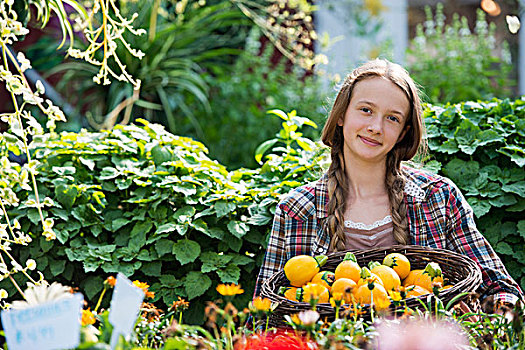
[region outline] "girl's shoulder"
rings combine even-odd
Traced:
[[[318,188],[319,184],[323,179],[321,178],[320,180],[300,186],[292,190],[282,197],[278,205],[280,209],[292,217],[299,220],[304,221],[316,214],[316,188]]]
[[[441,192],[444,190],[448,192],[458,190],[453,181],[446,177],[421,168],[416,168],[411,166],[403,165],[402,169],[407,179],[407,183],[404,190],[410,189],[413,191],[419,190],[426,193]]]

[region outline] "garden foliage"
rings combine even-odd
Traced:
[[[457,184],[474,210],[476,222],[479,229],[489,241],[504,262],[511,275],[525,288],[525,251],[524,247],[525,233],[525,98],[521,99],[513,101],[507,99],[488,102],[466,102],[461,104],[440,106],[428,106],[425,115],[428,137],[429,153],[434,160],[426,166],[434,167]]]
[[[231,68],[215,66],[204,78],[210,89],[210,105],[211,113],[201,110],[195,113],[203,126],[203,139],[199,138],[209,147],[211,157],[218,160],[230,169],[235,169],[239,167],[255,168],[257,164],[254,160],[253,154],[258,145],[274,136],[279,127],[279,120],[266,117],[267,106],[284,110],[289,106],[296,106],[299,115],[307,113],[314,122],[321,123],[323,113],[320,109],[323,98],[318,77],[314,75],[307,76],[305,70],[297,66],[293,66],[283,57],[275,64],[270,64],[277,51],[270,43],[261,48],[263,38],[259,30],[252,29],[245,48]],[[319,130],[305,130],[310,138],[318,134]]]
[[[34,142],[34,156],[41,161],[38,178],[40,193],[53,199],[55,205],[44,208],[44,215],[54,219],[58,242],[49,242],[37,236],[28,249],[20,250],[21,260],[31,256],[48,279],[79,286],[89,300],[99,293],[105,277],[118,271],[149,283],[158,300],[169,305],[179,296],[190,300],[191,308],[185,315],[187,322],[202,323],[204,301],[217,299],[215,288],[220,282],[241,284],[247,292],[235,301],[244,306],[249,299],[263,255],[274,209],[279,197],[298,185],[316,179],[322,171],[324,156],[311,141],[299,132],[300,126],[313,124],[307,119],[275,110],[273,114],[283,119],[282,128],[276,139],[269,140],[258,148],[256,158],[263,164],[255,170],[241,169],[229,172],[223,166],[206,155],[207,149],[200,143],[168,133],[162,126],[141,121],[144,125],[118,126],[112,131],[97,133],[86,132],[49,135]],[[503,259],[511,274],[524,286],[525,258],[523,248],[525,233],[525,171],[524,100],[466,103],[441,107],[428,105],[425,112],[427,122],[430,153],[434,158],[426,163],[457,183],[474,209],[478,225]],[[10,214],[18,218],[25,232],[36,232],[38,224],[36,209],[21,205]],[[21,198],[25,191],[15,188]]]
[[[162,126],[142,120],[143,125],[117,126],[110,132],[93,133],[85,131],[78,133],[47,134],[42,140],[34,140],[34,156],[42,162],[37,176],[40,194],[52,198],[55,204],[43,208],[44,216],[53,219],[58,242],[51,242],[36,236],[29,247],[18,251],[24,261],[29,256],[36,260],[39,269],[51,280],[79,287],[89,301],[102,290],[104,277],[119,272],[148,283],[164,305],[169,305],[180,296],[192,302],[192,308],[185,315],[191,323],[203,321],[205,301],[216,299],[215,287],[220,283],[240,283],[247,291],[253,290],[256,275],[261,261],[269,226],[278,197],[303,182],[316,177],[307,173],[313,166],[310,153],[294,146],[297,138],[303,148],[313,149],[311,140],[300,138],[297,128],[309,120],[279,112],[285,126],[280,135],[283,156],[272,155],[260,169],[229,172],[219,163],[208,158],[206,148],[200,143],[168,133]],[[39,217],[36,210],[22,204],[10,214],[18,218],[25,232],[38,232]],[[243,298],[235,299],[239,305],[246,305],[251,296],[248,291]],[[27,191],[16,188],[22,203],[26,203]],[[13,289],[8,281],[3,281],[5,289]]]
[[[435,17],[430,7],[426,7],[426,22],[418,25],[416,35],[407,51],[407,67],[416,82],[420,84],[430,103],[457,103],[464,101],[481,99],[486,100],[496,97],[503,98],[512,96],[512,87],[516,84],[511,78],[512,68],[511,55],[507,42],[497,45],[496,32],[496,27],[494,23],[489,24],[482,9],[478,9],[475,25],[471,31],[467,18],[454,14],[451,23],[446,25],[442,3],[437,3]]]

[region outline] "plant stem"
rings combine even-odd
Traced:
[[[98,309],[104,296],[107,289],[107,285],[105,284],[104,283],[104,288],[98,300],[94,310],[92,311],[95,312],[98,310]]]

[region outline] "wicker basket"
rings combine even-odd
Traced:
[[[446,304],[461,292],[473,292],[478,288],[482,281],[480,268],[473,260],[466,256],[448,250],[408,245],[397,245],[384,249],[358,250],[350,250],[355,255],[360,266],[365,266],[371,261],[382,261],[387,254],[396,252],[404,254],[409,260],[411,264],[411,269],[423,269],[429,261],[439,263],[445,278],[454,286],[444,290],[440,293],[440,299]],[[265,281],[262,287],[261,296],[268,298],[273,302],[277,302],[279,304],[270,317],[270,326],[284,326],[284,316],[289,315],[312,308],[308,303],[291,301],[277,294],[280,287],[289,284],[284,271],[280,271]],[[322,270],[334,271],[337,266],[344,258],[346,251],[329,255],[327,261]],[[323,319],[327,318],[329,320],[335,318],[335,310],[330,304],[326,303],[317,304],[317,310]],[[421,304],[418,299],[425,301],[426,296],[419,296],[406,299],[406,305],[411,308],[420,308]],[[392,303],[391,310],[396,310]]]

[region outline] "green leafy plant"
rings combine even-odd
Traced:
[[[204,78],[210,88],[210,105],[212,114],[202,110],[198,112],[198,118],[205,127],[202,140],[210,150],[210,157],[218,160],[230,169],[242,167],[254,168],[258,165],[254,160],[253,155],[258,145],[274,136],[279,127],[279,118],[267,118],[266,113],[267,108],[284,109],[288,106],[296,106],[299,114],[309,114],[314,122],[321,123],[323,96],[317,76],[313,75],[308,76],[305,71],[297,66],[292,66],[283,58],[276,64],[271,63],[276,49],[268,44],[262,50],[260,31],[254,28],[248,37],[245,49],[232,67],[211,70]],[[318,138],[319,131],[310,128],[305,131],[310,139]]]
[[[435,18],[430,7],[425,8],[427,18],[424,25],[418,25],[415,38],[411,41],[407,54],[407,67],[413,77],[422,87],[430,103],[457,103],[463,101],[482,99],[486,100],[495,97],[502,98],[512,96],[512,87],[515,83],[511,76],[512,64],[508,44],[504,41],[500,47],[496,47],[495,26],[493,22],[489,25],[482,10],[478,9],[474,31],[470,31],[467,19],[454,13],[451,24],[445,24],[442,3],[437,4]]]
[[[525,221],[523,215],[525,208],[525,173],[522,169],[525,165],[525,102],[524,98],[513,101],[506,99],[487,102],[467,102],[459,104],[448,104],[444,106],[428,106],[425,110],[425,120],[427,128],[429,152],[432,158],[427,160],[427,166],[431,167],[453,180],[459,187],[474,211],[477,226],[501,257],[510,273],[525,288],[525,252],[522,248],[525,237]]]
[[[112,131],[48,134],[32,143],[34,157],[40,161],[38,184],[40,193],[53,199],[53,204],[42,209],[45,217],[53,220],[59,245],[36,236],[27,249],[16,250],[16,254],[23,260],[31,255],[47,278],[78,286],[89,301],[102,290],[102,274],[120,272],[150,284],[159,302],[169,305],[180,296],[196,305],[184,315],[192,323],[203,322],[204,300],[216,300],[215,286],[219,283],[240,283],[248,290],[253,290],[255,275],[262,257],[273,210],[278,197],[301,183],[314,177],[307,173],[315,167],[307,161],[314,152],[291,147],[271,156],[259,171],[241,169],[230,173],[222,165],[206,156],[207,150],[201,143],[168,133],[162,126],[139,120],[143,125],[117,126]],[[21,205],[10,210],[10,215],[19,220],[23,229],[32,232],[39,219],[37,210],[25,204],[27,193],[19,190]],[[284,142],[290,146],[289,140],[297,132],[293,126],[281,134]],[[247,303],[251,293],[247,293],[236,302]],[[289,123],[298,121],[300,117],[290,114]]]

